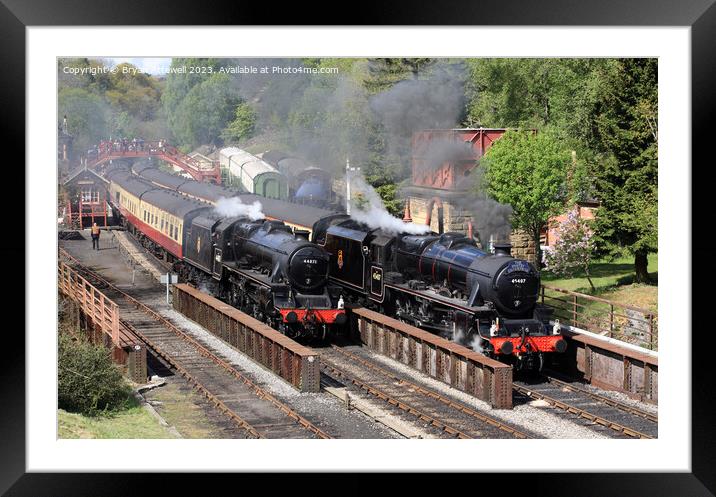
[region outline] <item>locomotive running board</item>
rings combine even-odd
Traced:
[[[418,297],[431,299],[449,307],[460,310],[464,312],[473,313],[483,311],[491,311],[492,309],[486,306],[479,306],[469,307],[463,304],[462,305],[458,299],[455,299],[444,297],[435,293],[428,293],[411,289],[407,285],[401,284],[387,284],[386,282],[385,287],[402,291]]]

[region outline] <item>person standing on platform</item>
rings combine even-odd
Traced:
[[[96,222],[92,225],[91,231],[92,245],[93,249],[98,250],[99,250],[100,229]]]

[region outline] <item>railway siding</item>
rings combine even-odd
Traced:
[[[354,308],[351,313],[356,317],[361,340],[363,344],[375,352],[392,358],[416,369],[430,376],[489,403],[492,407],[500,409],[512,409],[512,367],[481,355],[467,348],[405,323],[364,308]]]
[[[302,392],[318,392],[320,388],[320,363],[318,354],[311,349],[299,344],[261,322],[239,311],[233,307],[188,285],[179,284],[174,286],[173,303],[175,309],[200,325],[216,336],[250,357],[251,359],[267,368]]]

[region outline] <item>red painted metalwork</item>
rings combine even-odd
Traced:
[[[412,175],[413,185],[449,190],[456,190],[467,189],[465,179],[490,146],[503,135],[506,129],[479,128],[475,129],[445,129],[425,130],[413,133],[412,140]]]
[[[297,309],[299,308],[291,309],[278,309],[283,318],[283,322],[288,322],[287,315],[292,312],[295,313],[299,321],[305,321],[308,316],[308,314],[318,322],[329,324],[335,323],[336,319],[339,315],[345,314],[344,310],[326,309]]]
[[[206,181],[221,184],[221,174],[218,162],[214,162],[211,167],[207,167],[195,159],[181,152],[175,147],[161,140],[135,143],[131,142],[125,143],[118,141],[114,142],[104,141],[98,145],[96,153],[89,157],[87,161],[88,167],[95,168],[110,160],[128,158],[156,157],[182,169],[198,181]]]
[[[82,190],[81,187],[77,197],[76,208],[73,210],[73,203],[71,199],[71,195],[67,195],[66,200],[65,223],[69,226],[75,229],[82,229],[87,225],[91,226],[94,223],[103,220],[102,226],[107,226],[107,198],[105,189],[92,184],[89,189]],[[98,201],[85,201],[83,197],[83,193],[87,193],[91,198],[94,190],[97,191]],[[86,219],[90,223],[85,223]]]
[[[500,355],[502,344],[508,341],[513,343],[513,354],[539,351],[542,352],[557,352],[556,346],[557,342],[565,339],[560,335],[548,335],[546,336],[527,336],[524,343],[521,348],[522,337],[511,337],[491,338],[490,341],[494,348],[495,353]],[[526,347],[529,343],[529,349]]]

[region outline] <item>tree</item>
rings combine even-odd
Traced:
[[[238,142],[251,138],[255,131],[257,117],[255,112],[248,103],[242,102],[235,108],[235,117],[223,131],[222,136],[226,142]]]
[[[58,116],[67,116],[69,132],[75,137],[73,144],[76,153],[85,154],[89,147],[95,144],[102,138],[108,136],[111,113],[109,108],[100,97],[82,88],[64,88],[58,94]]]
[[[73,148],[76,156],[84,155],[90,147],[96,144],[98,140],[110,137],[124,137],[141,136],[148,140],[166,137],[165,117],[161,115],[160,98],[163,85],[157,78],[140,72],[130,64],[119,64],[115,72],[107,72],[103,70],[111,65],[110,61],[76,58],[74,59],[58,59],[58,101],[60,109],[59,115],[68,117],[70,134],[74,136]],[[69,74],[63,69],[67,67],[86,70],[77,74]]]
[[[400,81],[407,79],[417,79],[420,73],[432,67],[437,61],[437,59],[423,58],[376,58],[372,59],[368,59],[367,70],[363,78],[363,85],[372,95],[388,89]]]
[[[473,126],[480,124],[486,126],[536,128],[542,130],[549,127],[562,138],[573,137],[584,143],[590,138],[592,129],[590,121],[599,94],[600,70],[608,63],[606,59],[536,59],[522,58],[510,59],[501,58],[497,59],[468,59],[467,106],[468,116],[465,124]]]
[[[160,86],[156,79],[146,74],[139,72],[137,67],[124,62],[116,67],[117,71],[109,75],[111,87],[106,90],[104,95],[114,109],[126,112],[138,120],[145,121],[153,119],[160,107]]]
[[[173,58],[170,68],[177,69],[184,67],[207,67],[206,72],[200,71],[182,73],[170,72],[167,77],[163,92],[161,96],[161,100],[167,120],[168,127],[180,142],[187,139],[193,143],[195,133],[189,130],[190,126],[186,123],[186,119],[192,117],[187,112],[184,102],[194,88],[213,77],[219,75],[217,71],[222,64],[221,59],[205,58]],[[216,136],[225,126],[225,122],[218,131]],[[226,121],[230,121],[230,114]],[[181,144],[188,145],[182,142]]]
[[[589,226],[588,221],[580,218],[577,208],[568,213],[566,221],[562,222],[557,231],[558,239],[554,247],[545,254],[546,264],[546,269],[558,275],[573,277],[577,269],[583,270],[593,292],[596,290],[591,278],[589,270],[594,250],[593,232]]]
[[[635,257],[635,282],[648,282],[647,255],[658,250],[657,212],[658,196],[657,182],[658,178],[657,151],[658,136],[657,121],[657,72],[658,64],[656,59],[620,59],[611,62],[603,72],[602,94],[595,113],[594,124],[597,142],[608,155],[595,172],[597,194],[601,204],[596,214],[597,243],[601,253],[616,255],[626,250]]]
[[[221,144],[220,135],[230,121],[239,102],[239,98],[231,83],[230,77],[226,74],[213,74],[211,77],[193,87],[181,101],[173,114],[175,118],[169,122],[170,127],[179,144],[191,149],[201,144]]]
[[[513,210],[512,219],[513,228],[523,229],[533,238],[536,248],[537,261],[541,261],[540,234],[550,217],[559,213],[563,207],[566,195],[565,188],[566,172],[571,160],[569,150],[564,148],[559,140],[549,133],[534,134],[522,131],[507,131],[501,139],[495,142],[482,159],[481,164],[485,169],[484,180],[487,193],[498,202],[511,205]]]

